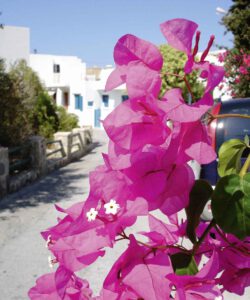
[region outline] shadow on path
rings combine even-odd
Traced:
[[[80,159],[52,172],[18,191],[12,194],[10,194],[0,200],[0,211],[8,210],[13,213],[20,208],[37,206],[41,203],[52,203],[59,202],[66,199],[70,200],[73,196],[76,197],[85,192],[82,182],[84,178],[88,178],[89,168],[89,161],[92,155],[96,154],[97,151],[93,151],[98,147],[100,147],[104,144],[98,142],[94,142],[91,147],[90,152]]]

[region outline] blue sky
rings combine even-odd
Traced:
[[[225,27],[219,24],[222,15],[216,14],[216,8],[221,7],[227,10],[233,2],[228,0],[118,0],[1,0],[0,5],[0,10],[2,14],[0,17],[0,22],[6,25],[23,26],[30,28],[31,36],[31,52],[35,49],[40,53],[64,55],[77,55],[90,66],[97,65],[103,66],[107,64],[113,64],[113,48],[119,37],[127,33],[131,33],[158,45],[166,42],[159,29],[159,24],[167,20],[174,18],[184,18],[193,20],[199,24],[199,28],[202,34],[201,39],[201,48],[205,48],[210,35],[215,34],[217,44],[229,46],[232,44],[230,35],[224,36]]]

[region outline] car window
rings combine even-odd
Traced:
[[[236,118],[225,118],[223,119],[219,119],[217,123],[216,136],[216,150],[218,151],[222,143],[227,140],[236,138],[240,139],[244,139],[246,135],[250,136],[250,119]],[[222,103],[220,114],[241,114],[250,115],[250,99],[246,99],[242,100],[233,100],[230,104],[230,100],[226,103]],[[248,154],[246,150],[243,155],[245,156]]]

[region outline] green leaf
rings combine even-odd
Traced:
[[[248,173],[242,178],[238,175],[229,175],[224,177],[219,180],[214,191],[212,195],[212,212],[216,222],[226,233],[231,233],[242,239],[250,235],[250,173]]]
[[[247,146],[246,143],[238,139],[232,139],[227,141],[222,144],[219,150],[219,155],[218,172],[220,176],[221,177],[232,174],[238,174],[240,170],[241,166],[241,157],[244,150]]]
[[[196,181],[190,193],[190,198],[188,207],[186,208],[187,220],[187,226],[186,231],[187,235],[192,242],[195,243],[196,241],[196,235],[195,231],[200,221],[200,216],[202,213],[206,204],[210,198],[212,194],[213,190],[211,186],[207,181],[203,180],[196,180]]]
[[[172,264],[174,270],[177,275],[194,275],[198,272],[198,268],[194,258],[192,255],[181,252],[180,252],[170,256],[170,257]]]

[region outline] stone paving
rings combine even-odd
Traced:
[[[44,229],[55,224],[58,214],[54,208],[53,203],[57,203],[61,206],[66,208],[74,203],[85,199],[89,190],[88,173],[98,165],[102,163],[102,158],[101,153],[106,151],[107,147],[107,139],[104,132],[95,130],[94,135],[94,141],[96,146],[93,151],[78,161],[72,163],[50,174],[44,178],[31,185],[24,188],[20,191],[5,198],[0,203],[0,300],[21,300],[28,299],[27,294],[28,289],[33,286],[37,277],[50,271],[47,260],[49,253],[42,238],[40,237],[39,232]],[[89,280],[92,289],[97,294],[101,287],[102,282],[114,261],[121,253],[125,242],[121,242],[113,249],[108,249],[104,258],[100,258],[94,265],[80,272],[81,276]],[[130,231],[145,229],[145,221],[142,217]],[[232,295],[226,295],[225,300],[238,299],[250,300],[250,292],[248,288],[248,292],[244,297],[239,297]]]

